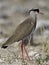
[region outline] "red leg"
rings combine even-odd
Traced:
[[[24,49],[29,60],[31,59],[29,58],[27,50],[26,51],[24,40],[22,40],[21,50],[22,52],[22,61],[24,61],[24,57],[23,50]]]
[[[24,61],[23,49],[23,45],[24,43],[22,39],[21,49],[22,53],[22,61]]]
[[[25,43],[24,42],[23,46],[27,56],[30,61],[30,59],[28,53],[25,47]]]

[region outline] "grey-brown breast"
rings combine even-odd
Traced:
[[[14,33],[6,42],[7,43],[4,43],[8,45],[13,43],[14,42],[21,40],[26,37],[31,33],[33,29],[35,24],[34,25],[35,22],[33,18],[27,18],[25,21],[20,24],[19,24]]]

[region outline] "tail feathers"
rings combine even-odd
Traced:
[[[9,46],[2,45],[2,47],[0,47],[5,49]]]

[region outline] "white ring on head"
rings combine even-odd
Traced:
[[[36,11],[35,14],[38,14]]]

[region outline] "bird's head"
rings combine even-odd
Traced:
[[[33,11],[34,13],[39,14],[44,14],[38,9],[31,9],[30,8],[29,13]]]

